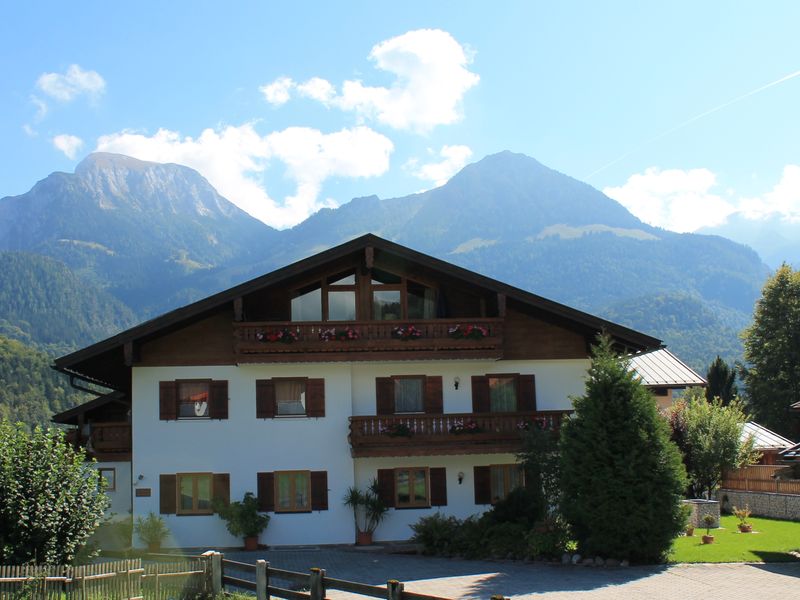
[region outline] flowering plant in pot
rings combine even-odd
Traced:
[[[344,504],[353,510],[354,520],[356,531],[356,545],[372,545],[372,537],[375,530],[385,518],[389,509],[379,496],[378,480],[373,479],[367,489],[363,491],[354,486],[349,487],[344,498]]]
[[[706,534],[702,536],[702,544],[712,544],[716,538],[710,534],[710,530],[713,526],[715,522],[715,517],[710,514],[705,514],[702,518],[706,531]]]
[[[479,340],[488,336],[489,332],[488,328],[482,326],[470,324],[461,326],[460,324],[449,328],[448,330],[448,334],[451,338],[458,339],[470,339]]]
[[[255,335],[256,339],[261,342],[268,343],[280,342],[281,343],[290,344],[298,340],[298,334],[290,329],[285,327],[281,329],[269,331],[257,331]]]
[[[413,325],[408,325],[406,326],[397,326],[392,329],[391,334],[392,338],[406,341],[422,337],[422,332]]]
[[[271,516],[258,513],[258,501],[252,492],[246,492],[242,501],[231,502],[227,504],[223,501],[218,499],[214,501],[214,510],[226,523],[226,527],[231,534],[237,537],[244,538],[244,544],[245,550],[256,550],[258,546],[258,537],[268,525]]]
[[[359,339],[359,332],[351,327],[347,327],[345,328],[331,328],[323,330],[319,333],[319,339],[326,342],[331,341],[351,341]]]
[[[413,433],[409,426],[405,423],[391,423],[380,429],[380,433],[381,433],[390,437],[412,437]]]
[[[747,520],[751,516],[751,512],[747,503],[744,508],[740,509],[734,506],[733,509],[733,513],[739,521],[738,528],[741,533],[752,533],[752,524],[748,523]]]
[[[457,419],[449,429],[450,433],[455,435],[480,433],[485,430],[474,420]]]

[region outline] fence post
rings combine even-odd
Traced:
[[[405,585],[397,580],[387,580],[387,600],[402,600],[402,593]]]
[[[201,555],[205,562],[206,579],[204,585],[204,592],[212,596],[216,596],[221,593],[223,589],[222,580],[222,562],[223,556],[221,553],[210,550],[205,552]]]
[[[269,563],[262,559],[256,560],[256,596],[257,600],[269,600],[269,594],[268,590],[269,584],[268,571],[269,567]]]
[[[310,595],[310,600],[325,600],[325,587],[324,582],[325,570],[315,567],[310,569],[309,589]]]

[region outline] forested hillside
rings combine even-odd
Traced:
[[[47,424],[52,414],[66,409],[88,398],[86,394],[78,392],[70,388],[67,378],[50,368],[52,360],[47,354],[30,348],[19,342],[0,335],[0,418],[7,418],[13,421],[22,421],[29,424]]]

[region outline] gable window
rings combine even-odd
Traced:
[[[306,379],[274,379],[276,405],[275,403],[276,415],[282,415],[289,416],[306,414]]]
[[[177,491],[177,514],[212,514],[212,473],[180,473],[176,475]]]
[[[430,506],[429,493],[429,472],[428,468],[399,468],[394,471],[395,479],[395,506],[399,508],[403,508],[426,507]]]
[[[514,376],[507,376],[488,376],[490,408],[490,412],[517,412],[517,378]]]
[[[178,407],[178,419],[205,419],[209,418],[210,381],[181,381],[177,383]]]
[[[523,482],[523,475],[520,465],[514,464],[506,464],[502,465],[490,465],[491,489],[491,500],[493,504],[507,497],[512,490],[522,486]]]
[[[422,284],[405,279],[393,274],[375,269],[372,273],[371,283],[372,316],[374,320],[429,319],[435,318],[435,295],[433,289]]]
[[[393,377],[394,383],[394,413],[424,413],[424,398],[425,376]]]
[[[322,306],[321,302],[322,296],[322,292],[321,288],[318,284],[298,291],[297,294],[291,301],[291,321],[322,321]]]
[[[278,471],[274,473],[275,487],[275,508],[276,512],[311,512],[311,482],[310,471]]]

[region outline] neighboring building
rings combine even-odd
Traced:
[[[656,397],[659,408],[663,410],[669,407],[675,398],[675,392],[694,386],[704,387],[708,384],[705,379],[699,375],[668,350],[664,347],[653,350],[645,351],[630,357],[629,368],[639,376],[642,384],[650,389]]]
[[[56,361],[56,368],[71,376],[73,384],[89,383],[110,388],[114,393],[58,416],[57,421],[77,425],[103,466],[117,464],[116,489],[129,493],[134,516],[161,513],[179,546],[239,546],[211,510],[212,497],[240,499],[247,490],[257,493],[261,507],[273,516],[260,541],[271,545],[351,543],[354,539],[352,514],[341,502],[349,486],[365,487],[375,478],[392,510],[374,535],[377,540],[408,539],[412,522],[439,511],[462,518],[483,511],[522,481],[516,461],[521,429],[535,427],[559,428],[562,416],[571,410],[570,396],[583,394],[590,347],[601,330],[612,336],[621,353],[630,354],[660,348],[660,340],[548,300],[369,234],[142,324]],[[113,434],[130,463],[104,451],[112,429],[127,427],[132,436]]]
[[[774,465],[779,463],[781,453],[789,449],[794,446],[794,442],[754,422],[748,422],[744,424],[741,435],[742,443],[752,437],[754,441],[754,448],[762,454],[758,464],[765,465]]]

